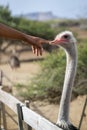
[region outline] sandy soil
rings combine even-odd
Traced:
[[[48,102],[40,102],[38,101],[31,104],[32,106],[33,104],[33,109],[39,113],[44,116],[51,121],[55,123],[56,123],[58,114],[59,106],[60,105],[55,104],[57,105],[53,104],[49,104]],[[84,103],[86,97],[84,96],[80,97],[77,98],[77,99],[72,102],[71,101],[70,110],[70,119],[73,124],[78,127],[81,116],[82,111]],[[87,130],[87,107],[85,112],[86,116],[84,117],[82,125],[81,130]]]
[[[38,63],[22,63],[21,66],[22,67],[15,71],[14,71],[11,69],[9,65],[0,65],[0,69],[2,69],[7,76],[14,82],[23,83],[30,82],[30,80],[40,69],[40,65],[39,67]],[[56,123],[58,114],[59,105],[55,104],[49,104],[48,102],[44,102],[36,101],[30,104],[32,110],[33,110],[40,114],[51,121],[55,123]],[[79,97],[75,100],[71,102],[70,109],[70,118],[71,122],[78,127],[82,111],[86,96],[83,96]],[[7,125],[8,129],[18,129],[16,124],[8,117],[8,114],[7,117]],[[86,110],[82,125],[81,130],[87,130],[87,107]],[[17,118],[15,114],[10,110],[6,107],[6,109],[17,121]],[[5,84],[9,84],[9,83],[5,78],[3,79]]]
[[[17,70],[12,70],[10,66],[8,65],[10,64],[4,65],[0,65],[0,69],[2,69],[4,73],[8,78],[9,76],[9,79],[15,83],[19,83],[23,84],[21,83],[25,84],[29,82],[30,82],[30,80],[32,77],[33,76],[40,70],[40,68],[37,63],[33,62],[33,64],[31,63],[22,63],[20,68],[16,69]],[[7,80],[6,79],[5,77],[3,80],[4,85],[5,84],[9,83],[7,84],[11,83]]]

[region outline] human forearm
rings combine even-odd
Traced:
[[[39,54],[42,55],[42,44],[49,44],[49,41],[41,38],[39,37],[37,37],[25,34],[26,33],[22,33],[22,32],[17,30],[5,25],[0,23],[0,37],[12,39],[22,40],[26,42],[27,44],[31,44],[33,47],[32,48],[33,52],[37,54],[38,56]]]
[[[0,37],[10,38],[11,39],[15,39],[22,40],[31,44],[31,45],[35,45],[35,43],[38,47],[39,44],[48,43],[48,41],[44,39],[37,37],[33,37],[35,36],[28,35],[17,30],[12,28],[0,23]],[[36,44],[39,43],[38,45]]]
[[[25,34],[19,31],[17,31],[17,30],[12,28],[0,23],[0,37],[10,38],[11,39],[15,39],[24,40],[25,41],[26,40],[25,35]]]

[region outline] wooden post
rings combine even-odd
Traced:
[[[18,118],[18,122],[19,130],[23,130],[23,120],[22,109],[19,103],[17,105],[17,110]]]
[[[2,86],[2,82],[3,74],[2,70],[0,70],[0,86]]]
[[[82,123],[85,111],[87,103],[87,95],[86,98],[83,109],[80,121],[79,125],[78,130],[80,130]]]
[[[1,101],[0,103],[0,130],[1,128]]]
[[[26,107],[30,108],[30,104],[29,100],[25,100],[25,103]],[[25,126],[26,130],[32,130],[32,127],[25,123]]]
[[[3,126],[5,130],[7,130],[7,125],[5,112],[5,106],[2,102],[1,104],[1,108],[3,121]]]

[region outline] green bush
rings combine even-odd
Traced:
[[[87,94],[87,40],[83,41],[79,44],[81,45],[78,45],[78,62],[77,73],[75,83],[74,91],[78,93],[78,95],[82,95]]]
[[[6,7],[4,7],[0,5],[0,22],[7,23],[10,21],[12,21],[12,18],[11,13],[9,9],[9,8],[8,4]]]

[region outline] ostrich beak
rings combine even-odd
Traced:
[[[52,45],[56,45],[57,44],[57,40],[56,39],[52,41],[50,41],[51,46]]]
[[[54,39],[52,42],[51,40],[49,44],[54,45],[60,45],[61,43],[65,43],[69,41],[66,39],[60,38],[56,38],[58,39]]]

